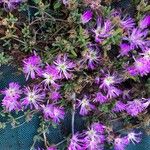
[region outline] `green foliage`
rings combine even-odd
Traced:
[[[3,65],[8,65],[12,59],[12,57],[7,55],[6,56],[4,52],[1,52],[0,55],[0,66]]]

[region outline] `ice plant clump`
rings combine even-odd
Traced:
[[[30,57],[23,60],[23,72],[25,73],[26,79],[27,81],[29,78],[29,76],[33,79],[37,78],[36,77],[36,75],[41,76],[42,75],[41,62],[41,58],[39,56],[35,55],[31,56]]]
[[[81,22],[84,24],[89,22],[92,18],[92,16],[93,14],[91,10],[88,10],[84,12],[81,17]]]

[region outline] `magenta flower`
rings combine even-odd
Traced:
[[[93,14],[91,10],[88,10],[84,12],[81,17],[81,22],[84,24],[89,22],[92,18],[92,16]]]
[[[6,111],[9,111],[10,112],[14,110],[20,110],[21,109],[21,105],[17,100],[16,98],[9,97],[5,97],[2,101],[2,106],[5,107]]]
[[[5,8],[11,10],[15,9],[17,5],[18,5],[22,2],[26,0],[0,0],[0,4],[3,3],[4,7]]]
[[[58,101],[61,97],[61,96],[60,92],[56,91],[50,91],[49,96],[50,99],[54,101]]]
[[[70,140],[70,144],[69,145],[68,150],[86,150],[85,140],[84,139],[82,134],[76,133],[75,133]]]
[[[106,127],[102,124],[98,122],[94,122],[93,124],[92,122],[91,128],[98,132],[98,133],[103,134],[104,134],[105,129]]]
[[[94,102],[99,102],[101,104],[106,103],[108,100],[109,99],[100,92],[99,92],[97,93],[96,94],[96,98],[95,96]]]
[[[144,110],[143,104],[141,100],[137,100],[137,99],[133,101],[128,101],[127,106],[126,104],[126,109],[127,113],[134,117],[135,116],[136,116]]]
[[[107,98],[111,98],[109,99],[117,97],[122,94],[122,91],[119,89],[113,86],[110,86],[108,89],[107,94]]]
[[[118,112],[124,111],[126,108],[126,104],[122,103],[124,102],[118,101],[117,101],[113,109],[113,111]]]
[[[139,133],[132,132],[128,133],[128,137],[127,135],[129,141],[130,141],[134,144],[136,143],[134,142],[139,143],[141,141],[141,137],[140,137],[142,133],[141,132]]]
[[[48,150],[56,150],[58,149],[54,146],[51,146],[46,149]]]
[[[123,29],[125,29],[129,30],[133,28],[134,28],[135,24],[135,22],[132,18],[128,17],[127,19],[126,17],[124,18],[120,21],[120,23]]]
[[[145,39],[148,33],[148,32],[149,31],[145,30],[144,31],[138,28],[134,28],[130,33],[127,38],[126,36],[124,39],[128,41],[130,44],[131,49],[139,48],[140,46],[141,49],[145,49],[146,46],[147,48],[148,42],[149,41],[145,40]]]
[[[78,98],[78,103],[79,101],[78,106],[79,108],[80,106],[80,113],[79,111],[80,115],[84,116],[88,114],[88,113],[94,109],[95,109],[95,106],[89,102],[92,101],[85,95],[82,100],[79,100]]]
[[[56,88],[60,86],[55,82],[59,79],[58,71],[55,66],[53,66],[47,65],[45,70],[44,70],[42,75],[44,79],[42,82],[44,82],[46,88],[48,86],[49,88],[50,84]]]
[[[92,69],[94,69],[96,66],[100,61],[100,55],[98,51],[98,49],[94,49],[92,46],[88,46],[88,48],[83,55],[83,60],[82,61],[83,63],[87,63],[89,68]]]
[[[31,110],[34,106],[35,109],[38,109],[39,108],[41,103],[44,101],[45,95],[45,94],[39,86],[35,85],[32,89],[30,87],[26,87],[24,90],[24,94],[26,95],[25,99],[24,97],[23,100],[22,104],[27,107],[28,106],[30,106]]]
[[[141,57],[142,58],[135,59],[135,61],[133,65],[133,66],[128,67],[127,70],[129,73],[129,74],[133,76],[138,75],[142,76],[147,75],[150,71],[149,60],[148,62],[145,58]]]
[[[129,143],[128,137],[119,138],[119,137],[115,139],[114,144],[114,149],[117,150],[125,150],[125,148]]]
[[[95,41],[99,43],[103,42],[103,40],[104,40],[110,36],[111,36],[111,32],[112,28],[111,22],[108,20],[105,21],[103,25],[102,20],[103,19],[99,18],[97,20],[97,28],[92,30],[95,35]]]
[[[76,65],[68,59],[66,54],[62,55],[58,55],[57,59],[54,61],[54,65],[55,64],[59,74],[60,78],[64,78],[65,77],[67,79],[71,78],[72,74],[71,73]]]
[[[121,44],[120,45],[120,55],[123,56],[128,55],[129,51],[131,51],[131,46],[129,44],[123,43]]]
[[[24,62],[23,67],[23,72],[24,72],[26,76],[26,79],[27,81],[30,75],[32,79],[35,79],[36,77],[36,75],[41,76],[42,74],[41,64],[41,60],[39,56],[35,55],[31,56],[30,57],[23,60],[23,64]]]
[[[150,15],[147,16],[145,16],[141,21],[140,19],[139,27],[142,29],[146,29],[144,28],[150,27]]]
[[[87,149],[92,150],[102,150],[103,148],[103,144],[105,140],[105,136],[102,134],[103,132],[101,127],[99,126],[97,125],[99,124],[94,124],[90,127],[92,128],[90,128],[86,131],[85,132],[86,137],[84,138],[86,142]]]
[[[64,119],[64,114],[65,116],[64,109],[61,107],[55,106],[51,104],[48,105],[44,106],[42,106],[42,107],[44,115],[44,118],[47,120],[52,119],[55,123],[59,123],[61,119]]]
[[[22,92],[20,88],[20,85],[18,83],[12,82],[10,83],[9,84],[9,88],[7,88],[4,90],[0,92],[5,95],[5,97],[9,98],[16,99],[20,98],[20,94],[22,94]]]
[[[105,91],[107,90],[112,86],[116,84],[121,83],[122,79],[119,77],[118,76],[116,73],[113,73],[112,75],[109,73],[105,75],[106,76],[102,78],[102,81],[100,87],[101,88]]]

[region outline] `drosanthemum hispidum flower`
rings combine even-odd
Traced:
[[[68,59],[67,54],[61,55],[62,54],[58,55],[56,60],[54,61],[54,65],[55,64],[59,74],[60,78],[64,78],[64,76],[67,80],[68,79],[72,77],[72,73],[71,73],[76,65],[74,64],[76,63],[74,63]]]
[[[0,0],[0,5],[2,3],[3,4],[5,9],[7,9],[11,10],[15,9],[17,5],[18,5],[22,2],[25,2],[27,0]]]
[[[7,110],[5,111],[10,111],[17,110],[21,109],[21,104],[18,100],[19,97],[20,99],[22,92],[20,88],[20,85],[18,83],[12,82],[10,83],[9,84],[9,88],[5,88],[7,89],[1,91],[1,93],[5,95],[3,99],[2,100],[2,106]]]
[[[105,22],[103,24],[102,18],[98,18],[97,21],[97,25],[96,29],[93,29],[92,32],[94,33],[95,37],[95,41],[99,43],[103,42],[103,39],[104,41],[107,37],[111,36],[112,25],[110,21],[110,20],[103,21]]]
[[[128,55],[128,54],[131,50],[132,49],[130,45],[126,43],[121,43],[120,46],[120,55],[123,56]]]
[[[102,92],[97,92],[94,100],[93,101],[95,102],[99,102],[101,104],[105,103],[109,100],[108,99],[104,94],[103,96]]]
[[[142,133],[141,132],[137,133],[133,132],[129,132],[131,133],[128,133],[127,137],[129,141],[130,141],[134,144],[136,143],[134,142],[139,143],[141,140],[141,135]]]
[[[53,104],[49,104],[45,106],[43,105],[41,106],[43,111],[44,117],[46,120],[52,119],[53,122],[58,123],[62,120],[60,119],[64,119],[64,117],[65,113],[63,107],[55,106]]]
[[[90,128],[86,131],[85,132],[85,137],[84,139],[86,143],[86,146],[88,150],[103,150],[104,145],[103,145],[105,140],[105,136],[103,135],[104,131],[104,126],[98,123],[93,123]]]
[[[55,88],[59,86],[56,82],[60,77],[59,78],[58,71],[55,66],[53,66],[47,65],[45,70],[43,71],[42,76],[44,79],[42,82],[44,83],[45,87],[48,87],[46,86],[50,87],[50,85],[54,86]]]
[[[20,85],[18,83],[12,82],[10,83],[9,84],[9,88],[5,88],[7,89],[1,91],[1,93],[5,95],[5,97],[17,99],[20,98],[21,93],[22,95],[22,90],[20,89]]]
[[[73,135],[72,136],[70,140],[70,143],[68,147],[68,150],[86,150],[85,140],[84,139],[83,134],[77,133],[76,133]]]
[[[26,86],[24,90],[25,98],[23,98],[22,106],[23,104],[25,107],[30,106],[31,110],[33,108],[37,109],[39,108],[41,103],[43,103],[45,96],[45,94],[42,90],[38,85],[34,85],[33,88],[27,87]]]
[[[139,23],[139,27],[142,29],[144,29],[148,27],[150,27],[150,15],[146,15],[148,16],[143,16],[145,17],[141,19]]]
[[[126,147],[129,143],[128,137],[126,136],[124,137],[119,137],[115,138],[114,143],[114,149],[117,150],[125,150]]]
[[[93,14],[91,10],[86,10],[81,16],[81,22],[84,24],[89,22],[92,18],[92,16]]]
[[[83,58],[81,62],[82,63],[87,63],[88,64],[88,68],[93,69],[97,66],[96,65],[100,62],[100,54],[98,48],[91,45],[89,45],[87,49],[86,49],[84,53],[83,51]]]
[[[124,111],[126,108],[126,104],[120,101],[117,101],[115,104],[114,109],[113,107],[113,111],[118,112]]]
[[[135,24],[135,22],[133,18],[129,17],[124,17],[124,18],[120,20],[121,27],[124,29],[130,30],[130,29],[134,28]]]
[[[90,97],[89,99],[85,94],[82,100],[79,100],[78,98],[78,107],[80,107],[80,113],[79,111],[80,115],[84,116],[88,114],[88,113],[94,109],[95,109],[95,106],[92,104],[91,103]]]
[[[134,59],[135,61],[133,65],[127,68],[128,73],[133,76],[138,75],[142,76],[146,75],[150,72],[150,68],[149,61],[143,57],[139,57],[141,58]]]
[[[41,76],[42,75],[41,62],[41,58],[35,54],[35,55],[28,57],[30,58],[25,58],[23,61],[23,71],[26,77],[26,80],[28,80],[29,76],[33,79],[37,78],[36,77],[36,75]]]
[[[145,39],[148,33],[148,30],[142,30],[138,28],[132,28],[134,29],[130,31],[128,36],[122,38],[125,40],[129,42],[130,44],[131,49],[139,48],[144,49],[146,48],[144,47],[147,47],[149,42],[147,42],[149,41]]]

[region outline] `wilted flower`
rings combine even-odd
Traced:
[[[67,79],[71,78],[72,74],[71,75],[70,71],[71,73],[76,65],[68,59],[66,54],[62,55],[58,55],[57,59],[54,61],[54,65],[55,64],[59,74],[60,78],[64,78],[65,77]]]
[[[150,15],[145,16],[141,21],[140,19],[139,26],[142,30],[143,29],[144,29],[150,26]]]
[[[128,136],[128,140],[132,142],[134,144],[136,143],[134,142],[139,143],[141,141],[141,137],[139,136],[143,133],[139,132],[141,133],[130,132],[129,134],[128,132],[127,138]]]
[[[88,22],[92,19],[92,16],[93,14],[91,10],[88,10],[84,12],[81,17],[81,22],[84,24]]]
[[[51,119],[56,123],[59,123],[61,119],[64,119],[64,114],[65,116],[64,109],[61,107],[55,106],[51,104],[47,105],[46,106],[42,105],[43,113],[44,113],[44,117],[46,120]]]
[[[126,147],[129,143],[129,141],[127,137],[121,137],[123,138],[117,137],[114,142],[114,149],[117,150],[125,150]]]
[[[84,115],[86,115],[92,110],[96,107],[94,105],[90,103],[91,100],[86,96],[84,96],[82,100],[77,100],[79,101],[78,106],[79,108],[80,106],[80,113],[79,111],[80,115],[86,116]]]
[[[45,94],[39,86],[35,85],[32,89],[30,87],[26,87],[24,90],[24,94],[26,95],[25,99],[24,97],[23,100],[22,104],[27,107],[29,105],[32,110],[33,106],[35,109],[38,109],[40,105],[43,101],[45,97]]]
[[[83,140],[83,135],[78,133],[75,133],[70,140],[70,144],[69,145],[68,150],[86,150],[85,143],[84,138]]]
[[[35,55],[31,56],[30,57],[23,60],[23,72],[24,72],[26,76],[26,79],[27,81],[30,75],[32,79],[35,79],[37,73],[38,76],[41,76],[42,74],[41,64],[41,60],[39,56]]]
[[[112,28],[111,22],[108,20],[107,20],[103,23],[102,24],[102,20],[103,19],[99,18],[97,20],[97,25],[96,29],[94,29],[92,30],[95,35],[95,41],[99,43],[103,42],[103,40],[104,40],[110,36],[111,36],[111,32]]]

